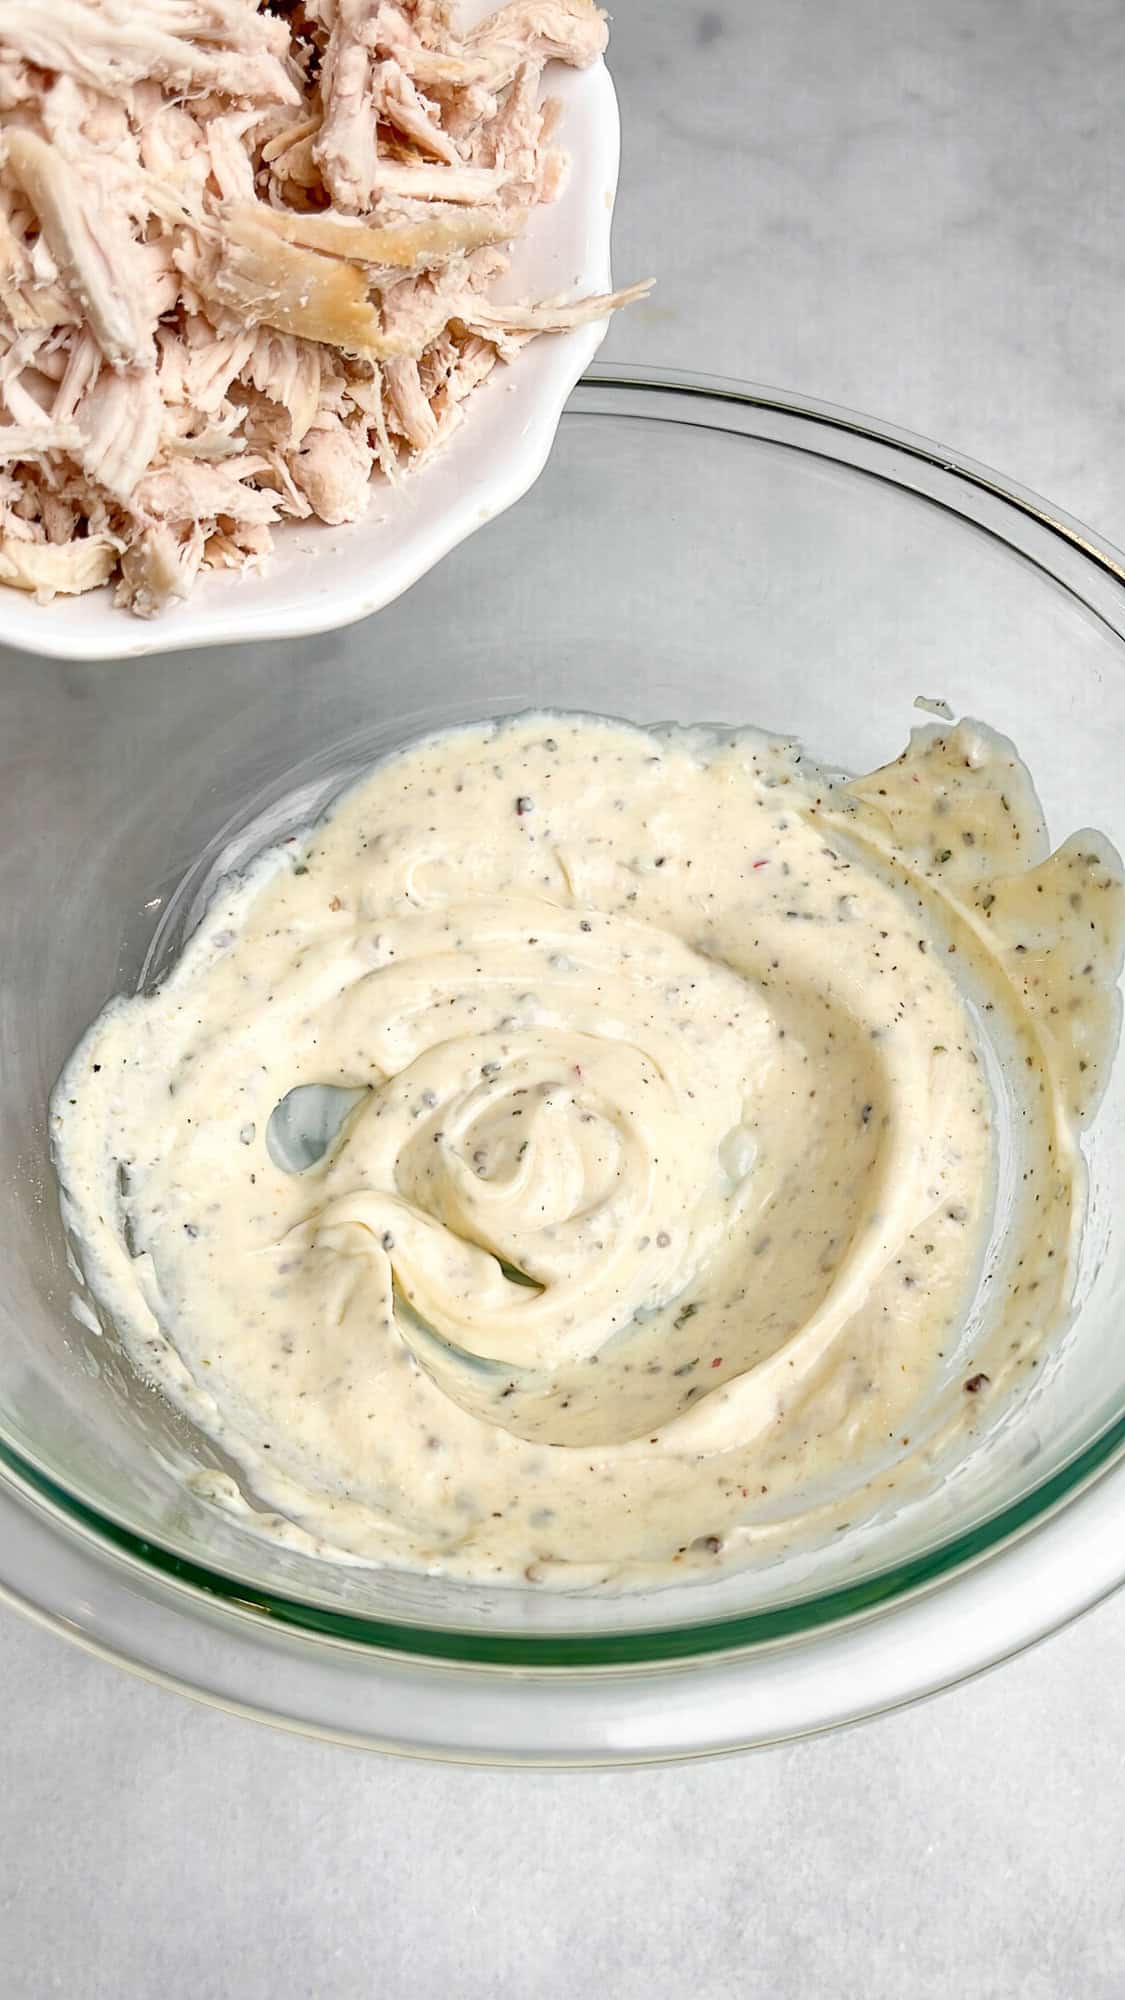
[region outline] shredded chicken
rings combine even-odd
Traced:
[[[562,184],[566,162],[552,142],[558,106],[540,90],[549,62],[588,66],[606,46],[606,18],[592,0],[513,0],[470,32],[458,35],[444,0],[0,0],[0,582],[47,599],[113,583],[117,603],[146,618],[188,595],[200,571],[257,566],[270,553],[272,527],[287,518],[346,523],[363,514],[374,478],[395,479],[446,442],[474,389],[531,339],[599,318],[648,287],[592,298],[504,305],[494,295],[513,241]]]

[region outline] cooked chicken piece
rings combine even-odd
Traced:
[[[109,95],[119,95],[131,85],[154,78],[173,91],[193,96],[210,90],[236,101],[298,103],[301,95],[285,67],[289,35],[282,21],[238,0],[48,0],[5,0],[2,27],[6,44],[41,69],[73,78]]]
[[[164,185],[192,211],[199,207],[211,167],[211,157],[201,126],[183,105],[173,102],[163,102],[140,121],[137,136],[140,163],[152,180]]]
[[[378,142],[371,56],[361,34],[371,11],[370,0],[338,0],[334,22],[323,57],[319,82],[324,114],[320,129],[311,146],[332,201],[345,212],[358,213],[371,207],[377,177]]]
[[[93,535],[61,546],[43,542],[16,541],[8,534],[0,536],[0,582],[34,594],[45,603],[57,594],[81,594],[107,582],[118,565],[119,544],[109,537]]]
[[[464,403],[471,394],[492,372],[500,357],[496,346],[474,335],[458,339],[446,335],[450,351],[448,364],[441,369],[442,379],[431,384],[425,378],[428,356],[420,368],[424,390],[429,390],[429,398],[435,419],[435,435],[426,455],[430,455],[444,445],[462,420]]]
[[[59,270],[51,253],[45,236],[41,233],[30,245],[28,253],[31,284],[39,290],[55,285],[59,278]]]
[[[459,351],[455,335],[446,327],[442,332],[428,347],[417,363],[418,381],[421,392],[429,403],[433,401],[444,386],[457,359]]]
[[[164,407],[154,369],[117,372],[105,368],[78,406],[77,419],[84,438],[78,455],[87,474],[123,505],[128,505],[138,483],[155,454],[163,429]]]
[[[301,444],[316,415],[321,391],[321,349],[318,344],[264,328],[258,332],[254,347],[243,372],[246,379],[263,395],[286,411],[289,419],[289,442],[294,448]]]
[[[608,42],[608,17],[590,0],[511,0],[466,37],[467,51],[487,54],[494,62],[493,89],[511,80],[522,62],[532,57],[542,64],[555,59],[577,67],[586,67],[603,54]]]
[[[26,65],[6,52],[0,50],[0,114],[9,112],[33,97],[33,85]]]
[[[522,63],[517,71],[503,107],[493,121],[481,131],[477,144],[478,164],[499,169],[513,182],[519,184],[531,194],[539,166],[539,151],[542,135],[543,117],[539,102],[539,87],[542,70],[541,63],[529,60]]]
[[[348,363],[347,396],[349,404],[365,416],[368,427],[368,442],[372,455],[372,469],[380,471],[390,484],[397,483],[400,472],[399,458],[390,436],[386,419],[383,369],[358,362]]]
[[[30,480],[25,485],[25,496],[37,519],[44,524],[53,512],[52,502],[61,502],[74,507],[79,522],[88,536],[103,534],[122,548],[134,531],[134,523],[104,491],[91,483],[76,457],[53,453],[34,464]]]
[[[72,162],[88,147],[103,153],[131,157],[135,144],[130,115],[138,108],[81,83],[69,75],[58,75],[42,95],[41,114],[45,134]]]
[[[262,561],[272,551],[273,539],[269,528],[239,522],[226,531],[218,530],[206,538],[203,558],[208,567],[244,570],[250,567],[260,567]]]
[[[423,451],[435,441],[438,427],[437,420],[421,385],[418,361],[405,358],[386,362],[383,371],[388,397],[388,419],[392,427],[417,451]]]
[[[319,112],[293,122],[289,121],[263,145],[261,157],[264,164],[271,165],[298,144],[315,136],[320,127],[321,118]]]
[[[162,448],[166,456],[184,456],[216,461],[240,455],[246,450],[246,439],[231,434],[228,430],[210,426],[201,432],[186,434],[174,429],[165,429],[162,438]]]
[[[184,404],[195,414],[214,416],[223,405],[233,382],[240,374],[255,346],[256,331],[244,328],[218,336],[204,318],[193,315],[185,318],[181,334],[165,327],[158,330],[159,382],[166,405]]]
[[[180,276],[174,265],[171,242],[166,235],[147,242],[140,242],[135,245],[138,264],[142,274],[143,291],[150,311],[156,322],[177,310],[180,300]]]
[[[58,424],[64,424],[73,418],[81,401],[94,382],[102,365],[102,353],[90,333],[84,332],[71,341],[67,353],[67,366],[60,382],[52,408],[52,420]]]
[[[452,166],[460,163],[461,155],[455,142],[440,124],[437,106],[425,100],[397,61],[389,58],[376,66],[373,78],[373,98],[377,115],[411,142],[422,155]]]
[[[14,423],[33,428],[46,424],[53,397],[51,383],[39,368],[40,351],[49,336],[48,330],[40,327],[28,331],[17,337],[0,360],[0,409],[5,410]]]
[[[117,366],[132,366],[152,357],[151,323],[147,320],[134,244],[125,221],[98,198],[98,191],[63,161],[57,150],[26,128],[9,128],[3,139],[7,170],[30,202],[56,265],[81,308],[108,361]]]
[[[497,361],[495,346],[475,334],[460,342],[457,358],[445,386],[444,405],[461,404],[492,371]]]
[[[121,556],[119,580],[115,592],[114,603],[127,607],[140,617],[151,618],[166,608],[171,601],[187,599],[203,559],[205,544],[204,532],[196,525],[183,534],[164,523],[147,527]]]
[[[387,159],[378,161],[374,191],[380,196],[401,197],[464,205],[492,202],[502,190],[505,178],[502,172],[480,167],[432,165]]]
[[[378,53],[392,55],[419,90],[441,92],[443,121],[449,128],[448,99],[454,93],[464,94],[486,83],[495,66],[487,55],[470,55],[446,26],[435,38],[431,28],[428,39],[425,25],[415,8],[404,8],[388,0],[380,0],[364,38]]]
[[[418,221],[393,222],[374,227],[329,211],[297,215],[255,204],[250,219],[288,242],[367,265],[399,271],[420,270],[432,264],[442,264],[458,252],[471,251],[490,244],[510,241],[522,221],[495,207],[484,207],[474,211],[436,210]],[[236,216],[247,212],[235,209]]]
[[[271,174],[288,201],[295,204],[298,212],[308,205],[311,197],[322,194],[322,185],[320,171],[313,152],[313,138],[309,136],[291,145],[270,167]]]
[[[139,515],[174,522],[214,521],[224,516],[267,526],[279,518],[274,496],[250,487],[246,482],[263,469],[263,462],[248,456],[220,465],[194,460],[179,461],[147,473],[134,491],[133,503]]]
[[[497,304],[472,296],[450,318],[471,332],[481,333],[487,338],[491,330],[503,333],[530,335],[547,332],[565,332],[603,317],[625,305],[645,297],[651,288],[650,282],[644,282],[622,290],[566,304],[527,306]]]
[[[559,198],[565,184],[569,167],[568,156],[556,148],[544,143],[541,149],[531,199],[538,204],[551,204]],[[543,142],[551,137],[560,107],[557,100],[547,100],[541,108],[543,115]]]
[[[395,43],[395,54],[405,73],[421,90],[466,91],[476,86],[486,86],[495,77],[497,65],[494,58],[486,54],[448,54],[428,49],[420,44]]]
[[[82,515],[78,504],[44,488],[40,498],[40,521],[47,544],[65,546],[76,537]]]
[[[258,482],[276,494],[279,514],[287,519],[306,520],[315,512],[311,501],[295,480],[287,456],[287,441],[280,433],[283,426],[277,425],[274,435],[275,441],[255,445],[265,464]],[[261,434],[265,440],[266,428],[262,425]],[[273,416],[278,417],[283,413],[275,411]]]
[[[453,39],[452,24],[454,13],[454,0],[412,0],[410,11],[411,24],[414,32],[425,46],[438,49],[448,46]]]
[[[38,422],[32,425],[0,424],[0,465],[21,463],[32,460],[49,452],[74,453],[81,449],[82,437],[77,425],[69,422]]]
[[[41,520],[29,521],[16,511],[19,506],[26,504],[27,490],[25,484],[0,473],[0,542],[25,542],[39,544],[45,539]]]
[[[367,506],[370,492],[371,455],[362,438],[337,419],[310,432],[300,450],[290,455],[288,460],[294,481],[307,498],[318,518],[333,526],[358,519]]]
[[[8,287],[17,287],[29,281],[31,276],[30,252],[21,232],[17,234],[8,211],[8,203],[12,192],[0,186],[0,289],[0,300],[5,300]]]
[[[59,343],[66,337],[60,331],[36,327],[15,338],[0,353],[0,382],[5,382],[24,374],[30,386],[33,377],[41,375],[50,368],[50,356],[57,355]]]
[[[445,270],[402,279],[385,293],[383,309],[384,334],[393,358],[398,356],[419,357],[444,333],[454,309],[461,303],[468,286],[468,271]]]
[[[253,162],[246,149],[244,136],[256,121],[257,113],[242,111],[210,120],[206,129],[206,141],[211,163],[211,173],[221,201],[226,203],[255,202],[255,179]]]
[[[385,348],[379,315],[371,303],[362,273],[347,262],[282,241],[264,217],[243,209],[230,213],[209,238],[201,238],[198,249],[176,253],[176,262],[202,297],[249,328],[266,325],[286,333],[381,358]]]
[[[33,361],[30,356],[26,365],[34,367],[35,373],[45,381],[58,385],[66,374],[72,338],[67,328],[57,328],[52,330],[40,329],[35,333]],[[12,357],[18,355],[22,343],[17,340],[5,361],[0,362],[0,374],[5,373]]]

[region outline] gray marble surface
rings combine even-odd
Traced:
[[[551,2000],[584,1989],[617,1999],[954,1996],[967,2000],[1114,2000],[1125,1991],[1125,1598],[1018,1662],[925,1706],[836,1738],[704,1767],[593,1776],[520,1776],[400,1765],[269,1734],[143,1687],[10,1617],[0,1618],[0,1980],[7,2000],[150,2000],[453,1994]],[[746,376],[871,411],[980,456],[1124,542],[1122,325],[1125,17],[1117,0],[896,0],[717,0],[639,0],[615,21],[615,63],[627,133],[617,259],[620,277],[657,273],[659,292],[614,328],[609,357]]]

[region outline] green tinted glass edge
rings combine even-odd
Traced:
[[[1060,1470],[1002,1512],[923,1555],[845,1587],[774,1609],[693,1625],[605,1635],[482,1634],[398,1624],[341,1613],[266,1592],[210,1570],[138,1536],[82,1502],[0,1442],[0,1461],[24,1484],[109,1546],[170,1578],[226,1604],[264,1616],[293,1630],[426,1660],[538,1669],[655,1665],[733,1651],[795,1637],[854,1618],[938,1582],[1029,1529],[1125,1454],[1125,1414]]]

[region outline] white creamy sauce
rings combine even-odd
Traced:
[[[1066,1321],[1084,1196],[1077,1130],[1097,1102],[1117,1037],[1122,865],[1102,837],[1081,832],[1050,856],[1034,791],[1010,744],[974,724],[919,729],[899,762],[860,781],[830,781],[790,743],[751,732],[646,731],[610,721],[542,716],[459,731],[409,747],[344,794],[318,824],[221,888],[177,966],[158,991],[112,1002],[77,1049],[55,1092],[51,1116],[65,1211],[90,1288],[142,1369],[224,1447],[253,1503],[326,1552],[483,1578],[629,1582],[734,1560],[877,1493],[881,1482],[939,1462]],[[991,1252],[998,1123],[979,1024],[1000,1057],[1022,1164],[1000,1248]],[[237,1498],[234,1482],[211,1473],[198,1489]]]

